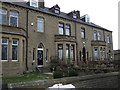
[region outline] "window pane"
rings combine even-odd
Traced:
[[[63,57],[63,46],[64,45],[60,44],[58,46],[58,56],[61,61]]]
[[[94,40],[97,40],[97,33],[98,32],[94,31]]]
[[[98,40],[101,40],[101,34],[102,33],[98,32]]]
[[[18,40],[13,40],[12,43],[12,60],[18,60]]]
[[[59,23],[59,34],[63,35],[64,33],[64,24],[63,23]]]
[[[98,48],[95,48],[94,51],[94,55],[96,61],[98,58]]]
[[[38,31],[40,32],[44,32],[44,19],[42,18],[38,18]]]
[[[7,52],[8,48],[8,45],[2,45],[2,60],[7,60],[8,58],[8,50]]]
[[[74,55],[75,57],[74,52],[74,45],[71,45],[71,58],[74,62],[75,58]]]
[[[66,24],[66,35],[70,35],[70,25],[68,24]]]
[[[0,24],[6,24],[6,20],[7,12],[8,11],[0,9]]]
[[[10,25],[13,26],[17,27],[17,17],[11,17],[10,20]]]
[[[18,25],[18,13],[16,12],[10,12],[10,25],[13,26],[17,27]]]
[[[12,60],[17,60],[18,51],[18,47],[16,46],[12,46]]]
[[[85,28],[81,28],[81,38],[84,39],[85,39]]]
[[[66,48],[66,57],[68,60],[69,56],[69,45],[67,43]]]

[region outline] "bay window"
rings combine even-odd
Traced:
[[[2,50],[1,48],[2,52],[1,55],[2,53],[1,57],[1,60],[4,61],[8,60],[8,39],[6,38],[2,38]]]
[[[18,60],[18,41],[19,40],[16,39],[12,40],[12,60]]]
[[[62,44],[58,44],[58,56],[59,60],[62,60],[63,58],[63,45]]]

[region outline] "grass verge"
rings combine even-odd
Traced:
[[[30,81],[43,80],[52,79],[52,75],[45,74],[41,73],[33,72],[32,73],[28,73],[21,75],[23,76],[11,77],[3,77],[3,80],[7,83],[12,83],[25,82]]]

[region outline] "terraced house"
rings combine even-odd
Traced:
[[[0,25],[2,28],[0,32],[1,38],[1,56],[2,68],[3,72],[2,75],[5,76],[13,76],[22,74],[25,71],[35,71],[37,67],[41,68],[42,67],[48,67],[51,59],[57,57],[59,61],[65,63],[65,64],[69,64],[70,63],[75,65],[73,66],[79,66],[82,60],[86,62],[89,60],[93,60],[97,61],[102,60],[107,60],[105,59],[112,60],[113,58],[113,50],[112,35],[112,31],[110,31],[89,21],[89,17],[88,15],[82,16],[80,16],[80,11],[75,11],[75,10],[68,13],[61,12],[60,7],[56,5],[50,8],[48,8],[44,6],[44,2],[40,2],[33,0],[28,1],[30,2],[0,2],[1,5],[0,10]]]

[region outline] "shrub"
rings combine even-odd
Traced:
[[[61,72],[57,72],[56,70],[53,74],[53,78],[55,79],[56,78],[62,78],[63,77],[63,73]]]
[[[72,69],[68,71],[68,73],[70,77],[73,76],[78,76],[78,74],[76,70]]]
[[[52,65],[48,68],[50,68],[51,72],[56,71],[56,67],[58,66]]]

